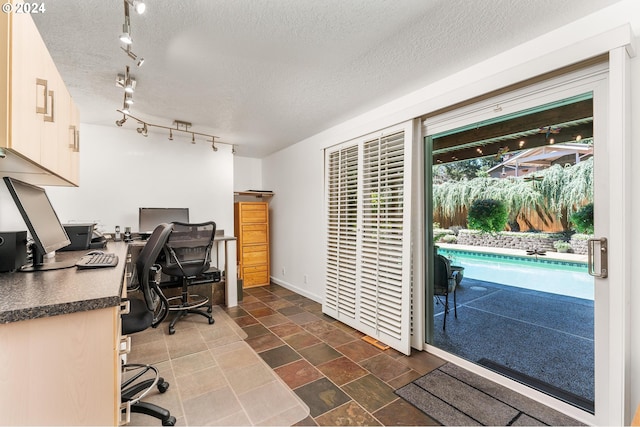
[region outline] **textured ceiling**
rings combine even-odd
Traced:
[[[124,5],[122,0],[53,0],[45,3],[47,12],[33,16],[53,58],[80,110],[82,123],[112,125],[122,116],[115,110],[122,107],[123,90],[115,86],[116,75],[129,65],[137,83],[132,114],[150,122],[171,127],[174,119],[192,122],[194,131],[214,134],[225,142],[236,144],[239,155],[260,158],[434,81],[611,4],[617,0],[213,0],[147,0],[147,12],[139,16],[131,9],[132,51],[146,61],[140,69],[121,49],[119,38],[124,20]],[[128,122],[121,131],[135,132],[135,125]]]

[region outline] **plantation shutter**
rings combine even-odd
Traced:
[[[410,231],[410,205],[404,195],[410,195],[410,141],[405,141],[405,131],[400,131],[373,139],[364,139],[351,145],[326,152],[326,167],[327,233],[327,279],[325,299],[322,309],[325,313],[408,355],[410,348],[410,296],[411,292],[409,247]]]

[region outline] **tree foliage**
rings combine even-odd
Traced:
[[[528,215],[534,211],[543,212],[559,220],[569,213],[574,212],[587,203],[593,202],[593,159],[588,159],[572,166],[564,166],[556,165],[529,175],[538,178],[526,181],[521,177],[498,178],[480,177],[455,180],[441,180],[433,185],[433,211],[445,217],[452,217],[470,208],[474,201],[480,199],[494,199],[503,202],[507,209],[509,221],[513,221],[521,214]]]
[[[496,232],[503,231],[507,222],[508,216],[507,210],[505,204],[499,200],[491,199],[477,199],[470,206],[468,214],[468,224],[470,228],[486,232]]]

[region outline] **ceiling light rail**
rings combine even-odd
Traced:
[[[144,62],[144,58],[140,58],[131,51],[131,46],[133,42],[131,34],[130,5],[139,14],[143,14],[146,9],[145,1],[139,0],[124,0],[124,19],[123,30],[119,37],[120,41],[127,47],[121,47],[130,58],[137,62],[137,66],[140,67]]]
[[[236,154],[236,145],[234,144],[219,141],[215,140],[220,137],[209,134],[190,130],[192,124],[189,122],[178,120],[174,120],[174,127],[167,126],[150,123],[136,117],[127,112],[125,109],[120,109],[115,111],[117,111],[123,115],[122,119],[116,121],[116,125],[120,127],[126,122],[128,118],[135,120],[140,127],[137,128],[137,132],[146,137],[148,136],[149,128],[155,128],[164,129],[169,131],[169,135],[168,139],[172,141],[175,132],[183,133],[191,136],[191,143],[193,144],[197,143],[196,136],[203,137],[211,142],[213,152],[218,151],[218,148],[216,144],[222,144],[230,146],[232,154]]]

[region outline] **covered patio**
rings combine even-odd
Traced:
[[[465,277],[457,289],[457,319],[454,315],[452,305],[447,317],[446,330],[443,330],[443,306],[434,298],[434,345],[444,350],[497,372],[590,412],[594,412],[594,302],[590,300],[509,286]]]

